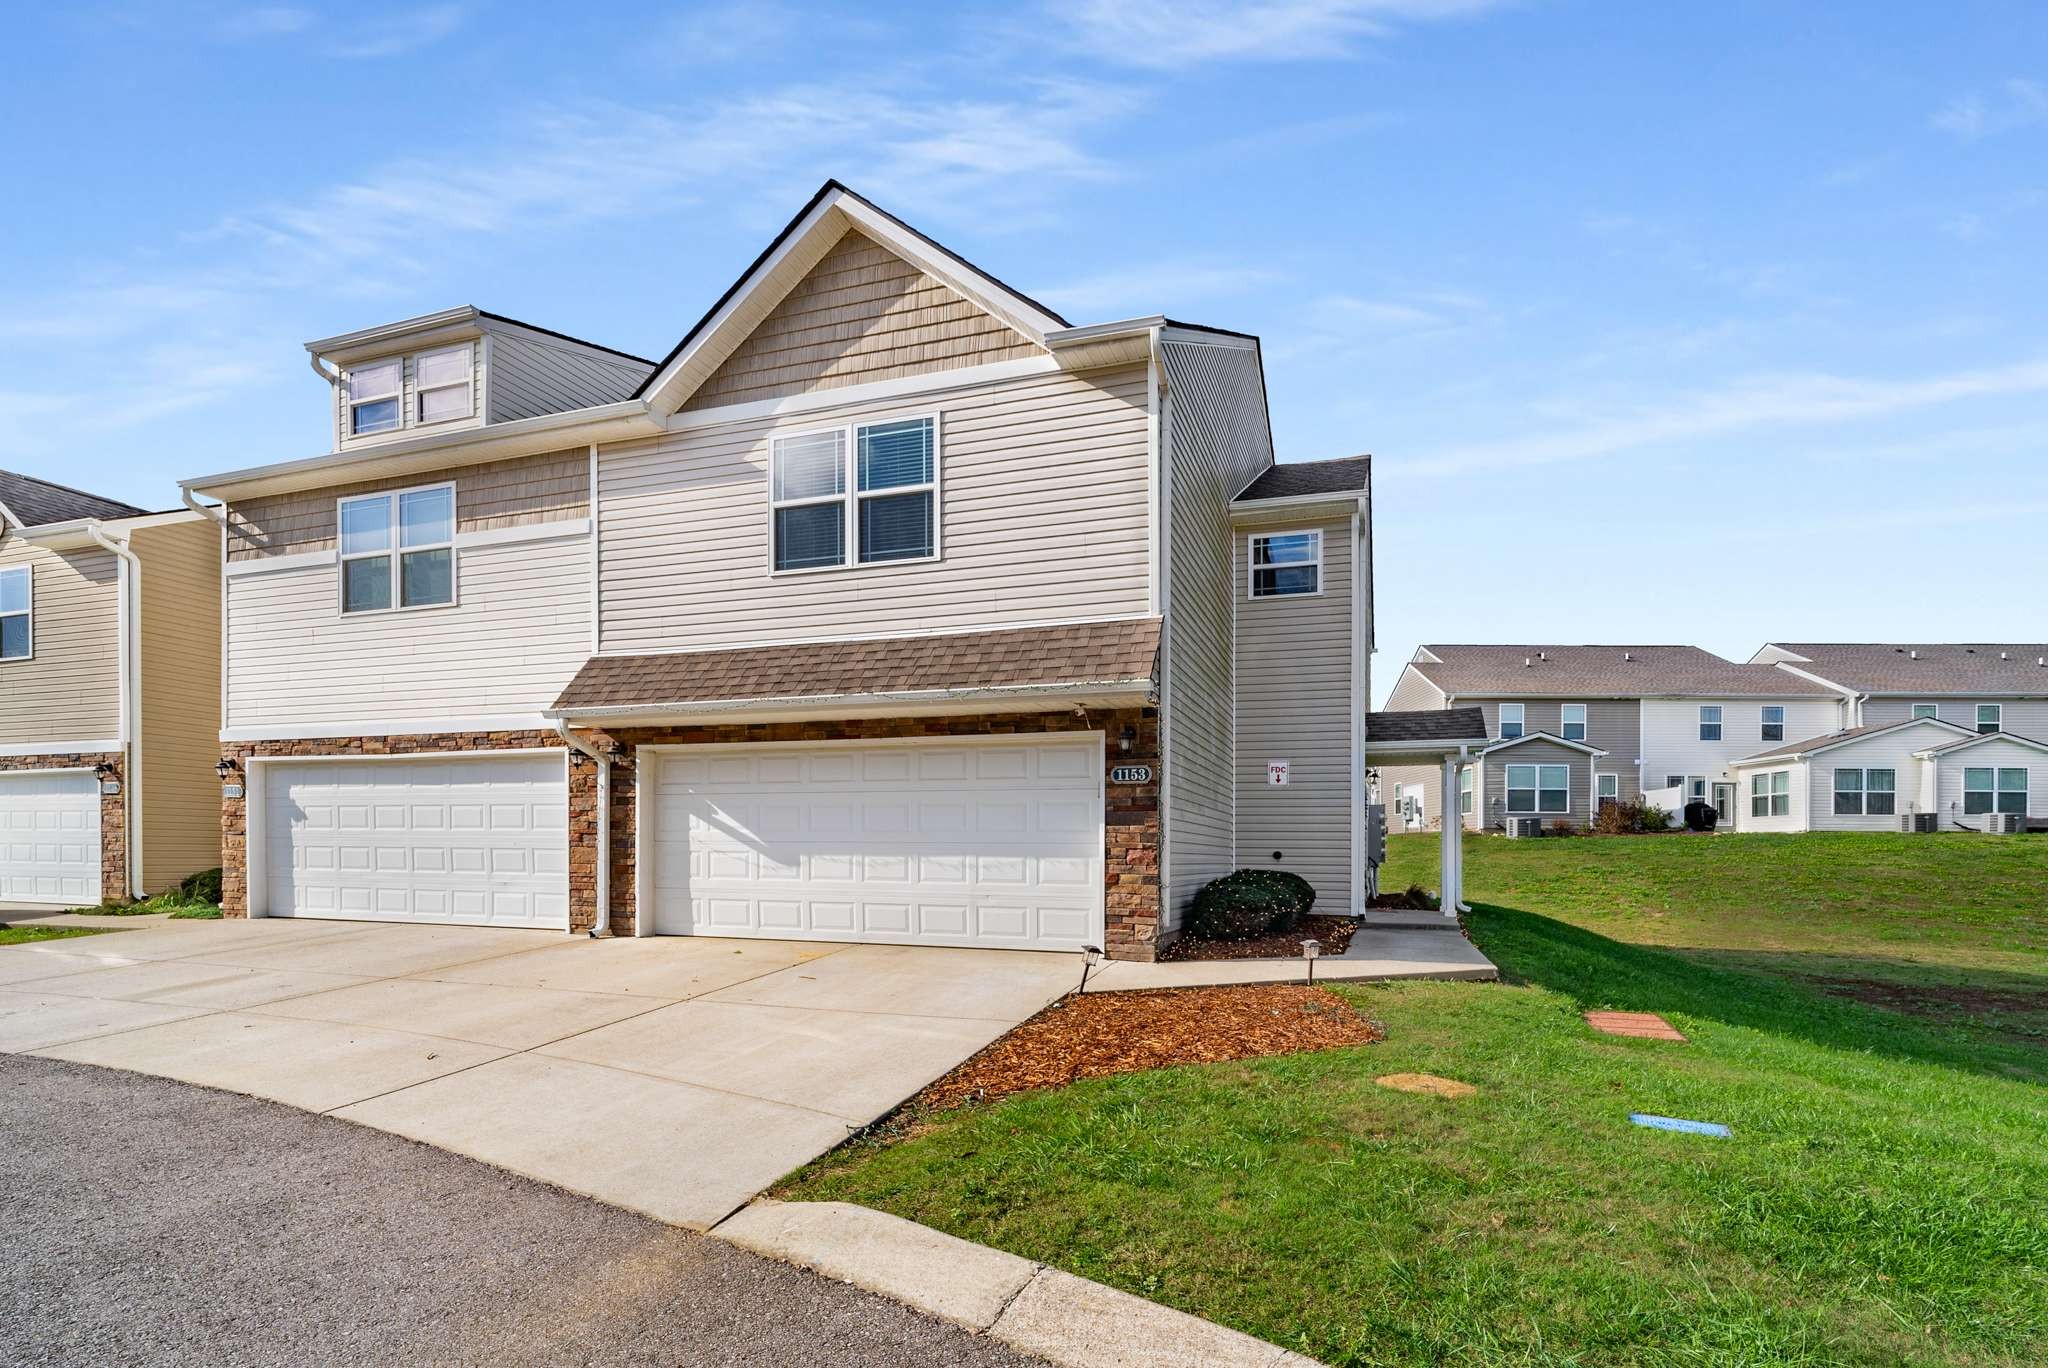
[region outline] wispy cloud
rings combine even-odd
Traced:
[[[1956,98],[1932,117],[1933,127],[1966,140],[1972,140],[2029,126],[2048,122],[2048,87],[2029,79],[2013,78],[2003,82],[1989,95],[1973,92]]]
[[[314,34],[319,40],[315,49],[323,56],[348,60],[376,59],[403,56],[432,45],[458,30],[468,16],[465,5],[440,3],[383,14],[334,13],[324,25],[319,12],[307,7],[284,5],[259,6],[226,14],[214,27],[220,37],[233,41],[251,41]]]
[[[1752,429],[1850,422],[1903,413],[1964,400],[2048,392],[2048,358],[2002,366],[1899,381],[1812,374],[1771,375],[1740,382],[1717,391],[1677,396],[1662,404],[1586,421],[1572,427],[1538,435],[1453,447],[1422,459],[1389,466],[1388,475],[1443,476],[1490,470],[1554,465],[1601,459],[1635,449],[1723,436]]]
[[[311,28],[318,18],[315,12],[307,8],[277,5],[257,7],[228,14],[221,18],[216,27],[220,36],[233,40],[245,40],[293,34]]]
[[[1363,41],[1387,36],[1399,27],[1468,17],[1501,7],[1502,0],[1254,0],[1250,3],[1231,3],[1227,0],[1157,0],[1148,4],[1129,4],[1122,0],[1049,0],[1052,17],[1066,26],[1074,46],[1101,60],[1121,65],[1168,69],[1215,61],[1287,61],[1340,58],[1352,54]]]
[[[1188,304],[1243,294],[1282,279],[1279,273],[1268,268],[1232,264],[1214,260],[1184,259],[1150,263],[1033,289],[1033,295],[1053,307],[1077,317],[1104,317],[1174,312]]]

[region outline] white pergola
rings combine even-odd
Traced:
[[[1422,712],[1368,713],[1364,750],[1366,762],[1372,769],[1429,765],[1441,767],[1441,838],[1440,907],[1447,918],[1464,909],[1462,846],[1463,823],[1459,803],[1459,769],[1475,761],[1490,743],[1479,708],[1465,708]]]

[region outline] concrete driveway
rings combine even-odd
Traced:
[[[0,1050],[125,1069],[262,1097],[393,1132],[684,1226],[707,1229],[784,1174],[870,1122],[1074,985],[1079,960],[1059,954],[690,938],[590,940],[539,931],[261,919],[253,921],[157,922],[144,929],[0,948]]]

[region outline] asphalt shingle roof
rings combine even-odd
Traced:
[[[23,526],[31,527],[86,518],[113,519],[142,515],[146,510],[15,472],[0,470],[0,501]]]
[[[1486,727],[1482,710],[1475,707],[1417,711],[1370,712],[1366,717],[1366,739],[1368,743],[1419,741],[1426,742],[1486,739]]]
[[[1746,696],[1769,697],[1834,696],[1833,690],[1770,665],[1737,664],[1693,646],[1657,645],[1460,645],[1430,644],[1423,648],[1439,660],[1416,659],[1410,666],[1446,693],[1459,697],[1533,697]]]
[[[1246,501],[1361,492],[1370,486],[1371,455],[1361,455],[1320,461],[1280,463],[1268,468],[1237,496],[1237,501]]]
[[[1743,757],[1741,763],[1803,753],[1925,722],[1933,722],[1937,719],[1910,718],[1887,723],[1865,725],[1805,739]],[[1956,739],[1973,739],[1965,736]]]
[[[556,701],[558,711],[582,711],[735,701],[817,699],[837,696],[1062,685],[1115,684],[1154,679],[1160,632],[1158,618],[928,636],[743,648],[700,652],[592,657]]]
[[[1807,658],[1808,663],[1790,662],[1796,667],[1861,692],[1892,694],[1965,694],[1972,693],[2048,695],[2048,643],[1773,643],[1781,649]]]

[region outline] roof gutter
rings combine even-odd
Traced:
[[[142,860],[142,810],[137,798],[142,769],[139,729],[139,632],[142,577],[142,564],[125,540],[110,537],[97,521],[88,521],[81,530],[94,543],[118,557],[123,564],[122,592],[118,607],[118,679],[119,739],[123,749],[124,771],[121,775],[128,892],[138,902],[144,895]]]
[[[617,705],[559,707],[545,710],[543,715],[560,720],[641,717],[653,715],[723,715],[819,708],[842,712],[863,707],[961,703],[978,700],[1094,698],[1109,695],[1151,696],[1154,682],[1148,677],[1140,679],[1071,682],[1047,685],[1003,686],[848,694],[844,693]]]

